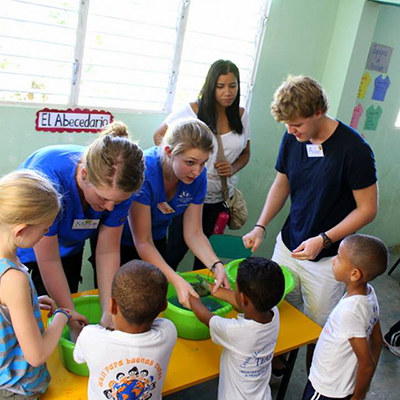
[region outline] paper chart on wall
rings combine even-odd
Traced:
[[[366,94],[368,87],[369,84],[371,80],[371,76],[370,76],[369,72],[365,72],[360,81],[357,97],[360,98],[364,98]]]
[[[377,130],[378,123],[380,118],[382,114],[382,108],[378,105],[376,108],[372,105],[367,109],[366,114],[366,119],[364,125],[364,130],[368,130],[375,131]]]
[[[388,46],[373,42],[371,45],[366,65],[366,69],[383,73],[387,73],[393,50],[393,48]]]
[[[355,107],[354,107],[352,116],[350,126],[357,130],[359,120],[363,112],[363,107],[361,103],[357,103],[359,104]]]
[[[378,101],[382,101],[382,103],[385,99],[386,94],[391,82],[388,75],[384,79],[382,74],[375,78],[374,85],[374,89],[372,97],[372,99]]]

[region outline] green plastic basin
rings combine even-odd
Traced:
[[[73,353],[76,344],[70,340],[70,334],[68,324],[64,329],[58,344],[59,357],[60,357],[62,363],[67,370],[81,376],[89,376],[89,371],[86,363],[80,364],[74,362]],[[99,298],[96,294],[91,296],[85,296],[72,299],[73,301],[77,312],[84,315],[88,318],[90,324],[98,324],[100,321],[102,313]],[[48,320],[50,325],[53,317]]]
[[[191,340],[202,340],[210,338],[209,328],[204,324],[198,320],[194,313],[190,310],[181,308],[168,301],[167,309],[163,313],[164,317],[171,320],[176,327],[179,337]],[[224,316],[233,310],[233,306],[228,303],[213,297],[212,298],[223,306],[217,310],[212,312],[215,314],[223,317]],[[195,274],[191,273],[183,273],[179,274],[189,283],[197,283],[198,281]],[[174,286],[170,284],[168,286],[167,298],[168,300],[176,296],[176,292]],[[212,277],[207,277],[206,275],[200,274],[201,277],[210,282],[215,278]]]
[[[236,285],[236,281],[237,273],[239,265],[245,258],[234,260],[227,264],[226,269],[226,273],[229,280],[233,289],[234,289]],[[295,281],[293,276],[291,272],[287,267],[280,265],[281,268],[284,275],[285,283],[285,287],[284,294],[281,300],[277,306],[281,304],[287,294],[293,290],[295,286]]]

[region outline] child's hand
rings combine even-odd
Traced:
[[[200,298],[195,297],[191,295],[189,297],[189,302],[192,309],[193,309],[194,305],[198,304],[198,303],[202,304]]]
[[[47,316],[50,317],[51,317],[54,311],[57,307],[55,301],[48,296],[47,295],[43,295],[38,297],[39,306],[41,310],[48,310],[49,312]]]

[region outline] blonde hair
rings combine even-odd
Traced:
[[[61,208],[60,201],[61,197],[51,182],[42,174],[38,172],[30,170],[17,170],[6,175],[0,179],[0,223],[2,223],[14,226],[19,224],[36,225],[52,220],[56,217]]]
[[[124,192],[129,193],[137,191],[143,182],[145,165],[143,152],[139,146],[130,140],[127,126],[122,121],[116,121],[109,125],[101,132],[101,136],[92,143],[86,150],[82,157],[82,162],[87,172],[89,182],[98,188],[104,188],[115,187]]]
[[[274,95],[274,99],[271,105],[271,112],[277,122],[281,122],[292,121],[299,118],[307,118],[313,116],[319,111],[326,113],[329,107],[329,102],[325,91],[319,83],[313,79],[309,77],[301,75],[297,76],[292,76],[290,74],[277,90]]]
[[[197,119],[191,118],[193,119],[185,119],[178,121],[170,126],[169,126],[161,144],[162,151],[164,152],[166,146],[170,147],[173,157],[188,150],[195,149],[209,153],[213,152],[213,134],[209,127],[203,122]]]

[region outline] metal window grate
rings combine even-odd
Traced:
[[[220,58],[230,59],[238,65],[241,73],[242,105],[249,102],[254,75],[270,0],[116,0],[112,2],[105,0],[2,0],[2,12],[0,16],[0,101],[7,102],[43,103],[68,106],[97,107],[110,109],[171,112],[173,106],[196,99],[210,64]]]

